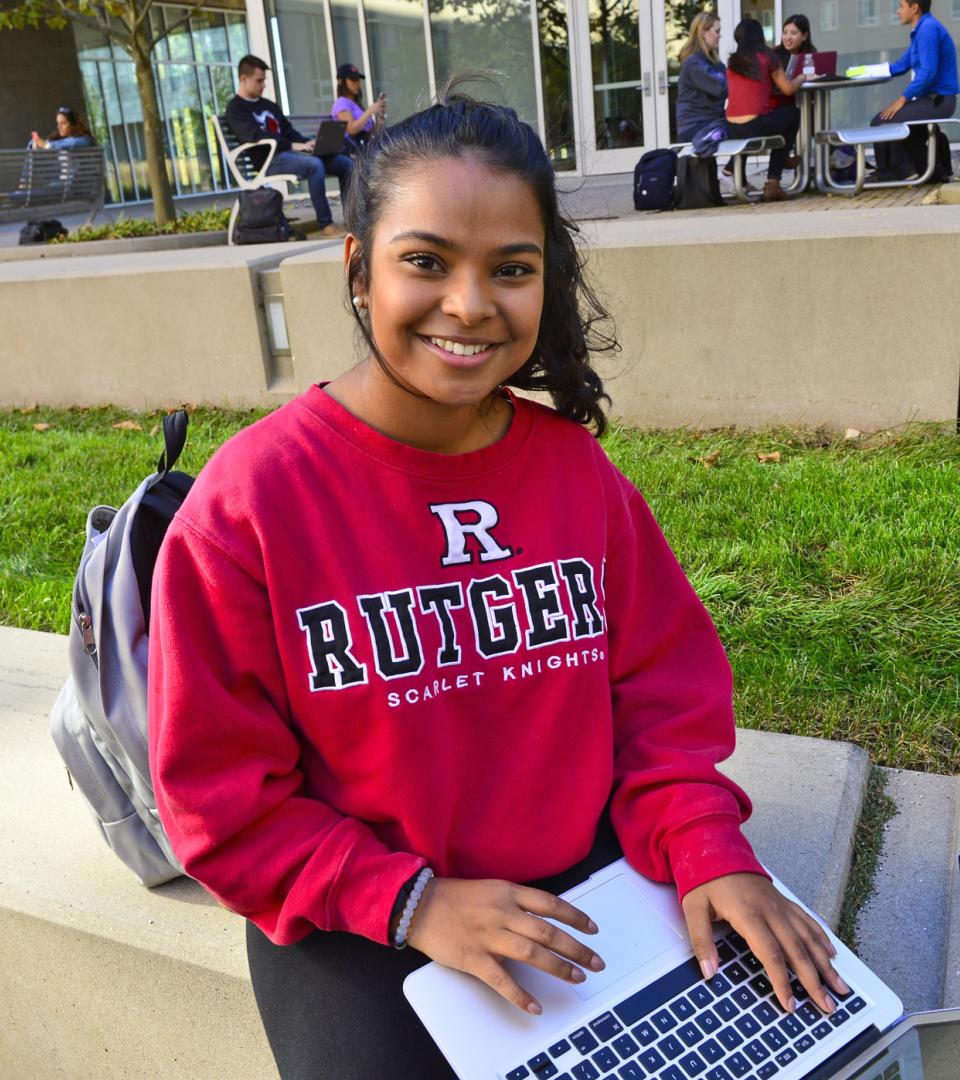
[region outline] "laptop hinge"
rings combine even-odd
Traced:
[[[853,1060],[873,1043],[880,1038],[880,1033],[875,1025],[871,1025],[820,1065],[804,1075],[804,1080],[828,1080],[836,1075],[843,1066]]]

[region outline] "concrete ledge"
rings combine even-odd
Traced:
[[[194,883],[183,879],[151,891],[141,887],[98,837],[78,794],[69,789],[66,773],[48,734],[48,712],[67,672],[66,637],[0,627],[0,819],[5,823],[0,846],[0,933],[7,946],[0,970],[0,1075],[29,1078],[194,1080],[199,1076],[237,1076],[247,1080],[275,1077],[275,1068],[259,1023],[246,969],[242,920],[222,909]],[[747,830],[762,859],[802,897],[835,921],[867,766],[864,754],[853,746],[744,730],[727,771],[752,794],[756,810]]]
[[[670,215],[584,223],[590,276],[615,319],[623,353],[601,364],[615,415],[642,426],[821,425],[870,431],[911,421],[955,421],[960,383],[960,278],[954,272],[960,207],[930,206],[884,211],[823,211],[778,215]],[[353,323],[344,301],[341,243],[288,245],[0,262],[0,318],[5,326],[0,362],[10,372],[0,405],[112,403],[134,407],[155,407],[186,400],[202,403],[268,404],[341,372],[357,358]],[[285,358],[282,385],[274,377],[254,275],[263,265],[279,266],[292,359]],[[890,289],[906,273],[937,284],[920,310],[889,302]],[[76,330],[69,342],[51,342],[36,328],[48,325],[51,311]],[[917,360],[917,327],[923,322],[922,358]]]

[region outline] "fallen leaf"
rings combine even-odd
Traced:
[[[142,431],[141,425],[131,420],[125,420],[112,425],[112,427],[117,430]]]
[[[38,432],[42,432],[46,431],[51,428],[52,425],[48,423],[37,423],[33,425],[33,429]]]
[[[699,463],[705,467],[710,468],[715,466],[719,463],[720,457],[720,451],[718,450],[712,452],[704,458],[699,459]]]
[[[761,463],[779,463],[781,459],[781,452],[777,451],[766,454],[757,454],[757,461]]]
[[[32,403],[19,409],[19,413],[26,415],[35,412],[37,408],[37,403]]]
[[[851,428],[847,428],[844,433],[844,440],[852,440],[856,439],[860,437],[862,433],[857,429]]]

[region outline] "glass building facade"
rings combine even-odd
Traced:
[[[187,22],[157,45],[155,67],[166,137],[168,169],[177,195],[227,190],[228,182],[211,125],[212,114],[222,111],[235,89],[237,60],[248,50],[269,60],[274,70],[275,95],[290,116],[313,117],[329,113],[336,95],[335,68],[345,62],[356,64],[367,76],[362,92],[365,104],[382,90],[388,94],[388,123],[422,107],[449,77],[464,72],[485,72],[490,79],[468,87],[476,93],[508,103],[540,133],[557,170],[586,174],[630,172],[642,151],[675,141],[674,101],[680,51],[693,15],[708,7],[722,18],[721,55],[730,54],[735,23],[747,15],[760,21],[770,44],[776,43],[784,16],[799,13],[809,17],[816,47],[839,52],[839,66],[893,59],[907,49],[909,34],[896,18],[897,0],[637,0],[246,0],[246,8],[229,7],[192,9]],[[132,62],[103,36],[77,27],[74,31],[92,129],[110,155],[109,198],[116,203],[148,199],[142,124]],[[833,95],[833,119],[839,124],[862,125],[907,82],[905,78],[882,86],[853,88]],[[934,12],[960,42],[960,0],[938,0]],[[150,14],[157,32],[185,18],[187,8],[160,4]]]

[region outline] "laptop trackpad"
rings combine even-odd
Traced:
[[[574,905],[588,914],[600,929],[598,935],[582,935],[563,927],[567,931],[593,948],[605,960],[606,968],[600,973],[588,972],[585,983],[570,986],[578,996],[585,1001],[626,975],[680,942],[682,938],[625,875],[618,875],[572,901]]]

